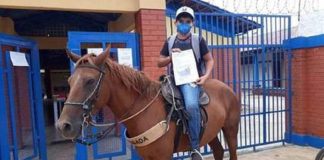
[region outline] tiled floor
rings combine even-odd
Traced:
[[[243,153],[239,154],[238,159],[241,160],[314,160],[317,153],[318,153],[319,149],[314,148],[310,147],[306,147],[291,145],[287,145],[289,146],[284,146],[260,151],[247,153]],[[205,159],[208,160],[212,160],[215,158],[209,157]],[[227,154],[225,160],[229,160],[228,156]]]
[[[314,148],[310,147],[306,147],[291,145],[285,145],[287,146],[274,147],[270,148],[266,147],[255,152],[247,151],[238,151],[239,153],[238,159],[241,160],[295,160],[314,160],[315,157],[319,149]],[[56,132],[53,128],[47,128],[47,154],[48,160],[73,160],[75,153],[75,144],[70,141],[61,141],[63,140]],[[97,152],[99,154],[104,153],[119,152],[120,148],[120,137],[112,135],[105,139],[99,142]],[[27,146],[19,151],[19,157],[25,157],[32,154],[32,148]],[[126,147],[126,155],[114,158],[114,160],[123,160],[130,159],[130,147],[128,144]],[[88,159],[91,160],[93,159],[93,147],[89,147],[88,152]],[[213,160],[213,158],[210,154],[210,156],[206,156],[206,160]],[[228,153],[225,153],[225,160],[228,160]]]

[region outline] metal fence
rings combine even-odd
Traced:
[[[46,150],[45,133],[43,111],[42,102],[39,59],[38,49],[36,43],[33,41],[19,37],[4,34],[0,34],[0,95],[0,132],[0,160],[6,160],[11,159],[15,160],[22,159],[40,159],[45,160],[47,159]],[[11,51],[20,52],[28,63],[28,66],[18,66],[21,64],[13,64]]]
[[[231,87],[235,91],[241,102],[241,122],[239,127],[238,142],[239,148],[251,148],[256,149],[256,147],[274,143],[283,144],[290,132],[291,86],[291,56],[290,49],[283,45],[283,40],[289,40],[291,36],[291,20],[290,16],[276,15],[264,15],[217,13],[197,13],[195,20],[195,25],[192,32],[198,33],[205,39],[213,56],[215,62],[212,77],[224,82]],[[174,22],[174,17],[173,13],[167,13],[169,18],[167,18],[167,30],[168,36],[176,33],[176,28]],[[188,153],[178,153],[173,155],[177,159],[181,159],[188,156]],[[210,146],[205,146],[200,150],[205,154],[211,153]],[[223,145],[226,149],[227,147],[221,132],[219,136]]]

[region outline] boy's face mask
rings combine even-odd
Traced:
[[[177,30],[180,34],[185,35],[186,35],[190,32],[192,25],[192,20],[189,18],[180,18],[182,19],[178,20],[177,25]]]

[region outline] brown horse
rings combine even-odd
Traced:
[[[93,102],[91,112],[95,113],[103,106],[108,106],[118,119],[131,118],[123,123],[127,129],[130,137],[136,136],[146,131],[158,123],[162,120],[166,119],[165,102],[161,94],[155,98],[160,89],[159,82],[150,80],[146,75],[129,67],[118,64],[109,59],[109,47],[103,53],[96,57],[91,55],[80,57],[72,53],[68,53],[70,59],[76,63],[76,67],[75,71],[68,80],[70,87],[70,92],[66,101],[73,102],[79,102],[79,104],[92,96],[92,92],[101,76],[100,72],[106,72],[102,78],[102,82],[98,90],[97,96]],[[223,159],[224,149],[216,135],[222,130],[228,145],[230,154],[230,160],[236,160],[237,138],[238,128],[240,117],[240,105],[238,100],[231,89],[223,83],[214,79],[210,79],[202,86],[210,96],[210,104],[206,107],[209,119],[204,133],[201,140],[201,146],[208,144],[212,148],[215,159]],[[176,125],[171,121],[168,132],[154,142],[146,146],[136,148],[140,156],[146,160],[171,160],[173,155],[174,140],[176,132]],[[83,118],[84,110],[82,106],[71,103],[66,103],[56,126],[63,136],[70,139],[74,139],[80,135]],[[187,136],[182,135],[180,139],[179,146],[176,152],[189,150],[189,144]],[[149,107],[142,109],[149,104]],[[80,67],[85,65],[89,67]]]

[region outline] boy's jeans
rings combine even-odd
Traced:
[[[190,142],[192,149],[196,149],[199,150],[200,130],[201,124],[200,126],[201,121],[200,108],[199,104],[200,86],[199,86],[195,84],[182,84],[184,85],[180,85],[179,88],[182,94],[184,101],[186,109],[190,116],[188,123],[189,127],[189,136]]]

